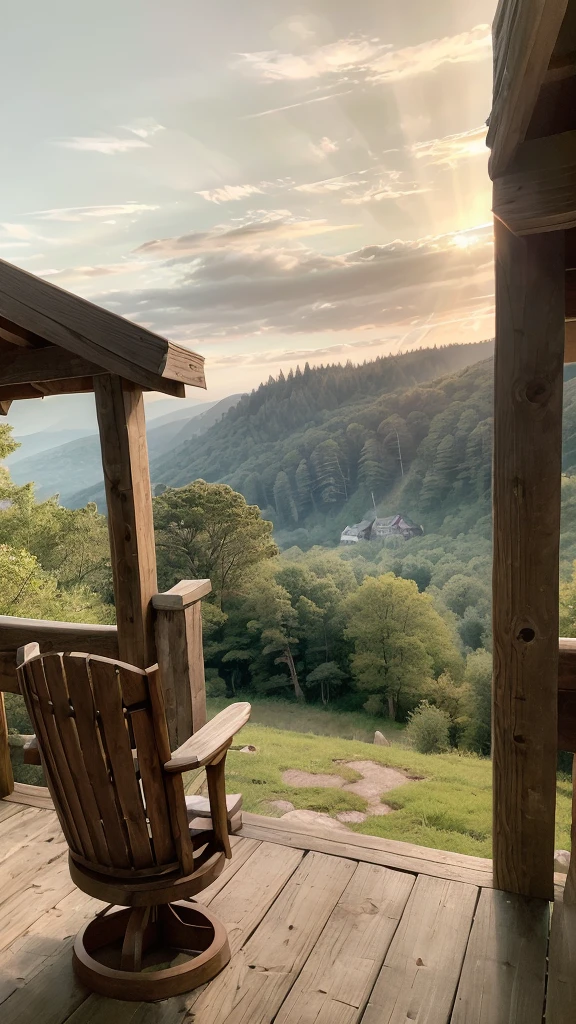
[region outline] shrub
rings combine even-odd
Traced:
[[[424,699],[415,710],[408,715],[409,720],[406,732],[407,741],[420,753],[439,753],[448,749],[449,741],[450,716],[447,712],[430,704]]]

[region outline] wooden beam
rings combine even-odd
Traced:
[[[8,399],[0,400],[0,415],[4,416],[8,415],[8,413],[12,403],[12,401]]]
[[[38,642],[42,653],[48,653],[52,651],[78,651],[118,658],[118,646],[116,626],[107,626],[29,619],[7,616],[0,616],[0,691],[20,693],[16,672],[16,656],[18,648],[30,642]]]
[[[14,347],[12,353],[3,353],[0,369],[0,385],[18,385],[39,382],[53,382],[67,379],[91,377],[104,371],[95,364],[55,346],[47,346],[39,349],[19,349]]]
[[[565,363],[571,363],[576,362],[576,320],[574,321],[566,321],[565,326]]]
[[[545,899],[553,898],[553,864],[556,788],[559,560],[564,324],[564,238],[562,233],[518,239],[498,220],[495,225],[496,279],[496,318],[493,488],[493,626],[494,650],[493,713],[493,851],[495,887]]]
[[[8,726],[5,709],[3,693],[0,693],[0,799],[7,797],[13,792],[14,786],[14,782],[11,764],[10,751],[8,740]]]
[[[515,234],[522,235],[572,228],[576,226],[576,130],[555,136],[533,140],[524,143],[519,147],[515,158],[506,174],[494,180],[493,199],[493,213],[501,221]]]
[[[544,79],[544,83],[563,81],[576,75],[576,52],[570,53],[551,57]]]
[[[180,397],[185,394],[184,383],[197,386],[202,373],[203,357],[186,352],[186,357],[190,365],[194,361],[194,371],[190,370],[190,380],[186,380],[183,365],[177,380],[170,379],[170,372],[167,364],[171,346],[179,352],[183,350],[145,328],[0,260],[0,317],[14,325],[72,353],[94,363],[107,372],[117,373],[141,386]]]
[[[519,145],[523,142],[542,84],[545,80],[557,39],[568,4],[568,0],[500,0],[493,25],[494,84],[492,108],[487,142],[492,151],[489,163],[489,172],[493,179],[506,172]]]
[[[76,377],[68,379],[11,385],[4,386],[0,384],[0,401],[6,401],[25,400],[44,397],[50,395],[78,393],[88,393],[93,391],[93,385],[94,377]]]
[[[566,270],[565,281],[565,316],[567,320],[576,320],[576,269]]]
[[[157,652],[164,697],[171,749],[175,750],[206,723],[207,717],[202,631],[201,598],[209,593],[212,589],[210,580],[185,580],[166,592],[154,595],[152,603],[156,613],[155,625]]]
[[[156,659],[151,600],[157,589],[155,544],[143,398],[141,389],[129,382],[113,375],[94,377],[96,407],[98,419],[106,495],[118,634],[119,658],[140,668],[150,666]]]

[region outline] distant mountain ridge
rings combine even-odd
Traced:
[[[100,493],[102,489],[102,472],[100,448],[97,434],[90,432],[63,443],[49,444],[52,438],[59,439],[64,432],[45,432],[26,436],[22,440],[36,449],[32,454],[7,462],[13,480],[21,485],[30,481],[35,481],[37,496],[42,499],[59,493],[61,503],[70,507],[78,507],[90,500],[76,502],[75,493],[86,491]],[[152,419],[147,409],[147,437],[150,458],[160,457],[172,447],[184,429],[190,432],[186,436],[198,436],[215,424],[242,396],[238,394],[229,396],[217,402],[205,403],[174,410]],[[40,448],[43,438],[49,443]]]

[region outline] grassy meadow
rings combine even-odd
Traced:
[[[272,816],[280,814],[269,802],[279,799],[290,801],[294,806],[335,815],[344,810],[365,810],[365,802],[361,797],[338,789],[293,787],[283,782],[282,773],[291,767],[313,773],[334,774],[353,781],[361,776],[340,762],[367,760],[402,770],[419,779],[384,794],[382,800],[395,810],[390,815],[369,817],[364,823],[351,826],[354,831],[482,857],[491,856],[491,761],[477,756],[455,752],[432,755],[420,754],[399,743],[383,747],[352,739],[275,728],[251,720],[235,741],[256,746],[256,753],[249,754],[234,750],[229,752],[227,764],[227,790],[243,793],[245,810]],[[556,848],[570,849],[571,782],[558,780]]]

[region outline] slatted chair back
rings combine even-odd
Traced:
[[[179,868],[185,874],[194,870],[193,846],[189,834],[182,778],[165,773],[162,765],[171,758],[158,666],[146,672],[121,662],[84,654],[38,654],[38,644],[29,644],[22,652],[18,672],[20,685],[38,741],[47,783],[73,858],[92,870],[127,877],[154,875]]]

